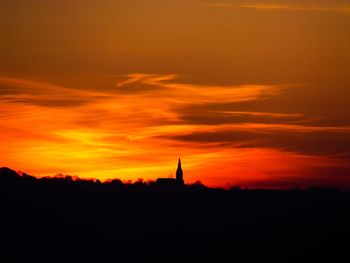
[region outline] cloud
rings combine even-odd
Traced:
[[[293,114],[281,113],[265,112],[243,111],[221,111],[207,110],[199,109],[194,106],[188,107],[181,111],[181,120],[186,123],[201,124],[209,124],[213,125],[217,124],[234,123],[292,123],[297,123],[305,119],[302,114]],[[210,105],[207,107],[210,108]]]
[[[295,173],[311,174],[312,169],[319,171],[314,162],[322,162],[330,169],[334,167],[343,167],[344,160],[348,160],[350,143],[349,138],[350,128],[346,126],[317,125],[311,121],[307,112],[301,111],[299,107],[283,108],[286,102],[282,100],[276,107],[266,107],[273,101],[280,101],[283,96],[291,97],[289,91],[305,92],[305,87],[289,85],[204,85],[188,81],[182,76],[174,74],[151,74],[135,73],[117,77],[118,81],[111,88],[91,90],[70,88],[40,82],[14,78],[0,77],[0,100],[1,139],[0,152],[6,153],[2,158],[3,164],[38,175],[60,174],[76,174],[82,177],[103,179],[115,177],[134,180],[140,177],[152,179],[172,173],[174,169],[174,162],[180,154],[184,159],[188,182],[200,180],[211,185],[221,185],[227,182],[237,183],[243,182],[283,180]],[[284,179],[277,176],[278,172],[285,174]],[[300,167],[296,172],[295,163]]]
[[[350,152],[350,128],[342,128],[336,129],[332,127],[323,127],[322,129],[318,127],[301,127],[290,125],[285,126],[263,124],[254,126],[256,128],[248,128],[247,125],[237,125],[231,128],[226,127],[220,127],[214,131],[200,131],[178,135],[171,135],[169,139],[195,143],[211,143],[218,144],[222,147],[249,148],[263,148],[278,149],[289,152],[296,152],[307,155],[323,155],[347,159]]]
[[[81,90],[63,87],[40,82],[26,80],[15,78],[0,76],[0,101],[4,103],[21,103],[25,104],[49,107],[70,107],[79,106],[84,104],[93,102],[103,96],[96,92],[89,92]]]
[[[295,1],[291,1],[287,3],[284,1],[235,1],[233,4],[232,1],[228,1],[224,2],[214,2],[205,4],[205,6],[217,8],[239,8],[261,10],[276,10],[302,11],[325,12],[336,12],[348,14],[350,13],[350,4],[346,2],[333,2],[331,3],[323,1],[319,1],[315,3],[315,1],[306,1],[302,3]]]
[[[161,75],[153,74],[133,73],[132,73],[125,76],[124,75],[125,80],[117,83],[116,86],[118,87],[122,87],[131,84],[137,83],[141,83],[145,85],[158,86],[160,86],[163,81],[175,80],[179,77],[175,74]]]
[[[164,75],[146,74],[134,74],[126,75],[126,79],[116,84],[117,89],[116,92],[122,92],[122,93],[135,91],[131,84],[141,88],[136,93],[143,91],[145,96],[151,96],[158,99],[166,99],[171,104],[181,103],[186,104],[190,104],[209,103],[221,101],[233,102],[248,101],[269,96],[277,95],[285,86],[271,85],[254,85],[226,86],[204,85],[184,83],[178,81],[180,76],[173,74]],[[147,92],[150,87],[158,91],[151,94]]]

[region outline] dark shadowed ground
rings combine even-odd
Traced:
[[[107,183],[88,181],[75,181],[70,178],[38,179],[25,175],[19,176],[13,171],[7,168],[0,168],[0,232],[1,244],[0,262],[169,262],[248,262],[292,262],[325,260],[329,262],[348,262],[350,239],[350,193],[331,189],[285,190],[244,190],[237,188],[229,190],[209,189],[199,184],[185,187],[164,189],[153,183],[149,184],[144,183],[124,184],[117,180]]]

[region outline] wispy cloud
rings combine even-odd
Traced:
[[[144,92],[143,96],[152,96],[153,98],[164,99],[171,104],[175,104],[179,103],[186,104],[192,104],[216,102],[236,102],[253,100],[263,98],[266,96],[273,96],[278,94],[281,90],[288,86],[276,85],[250,85],[232,86],[228,85],[226,86],[204,85],[192,84],[180,82],[178,80],[179,76],[173,74],[167,75],[141,74],[128,74],[126,80],[117,83],[116,85],[119,91],[124,92],[130,90],[131,92],[135,90],[128,84],[136,84],[142,87],[149,87],[158,88],[157,92],[150,94],[148,92]]]
[[[0,76],[0,101],[3,102],[22,103],[50,107],[72,107],[91,102],[104,95],[97,92],[91,92],[75,89],[34,81],[8,77]]]
[[[265,2],[245,1],[247,2],[239,1],[234,3],[230,2],[215,2],[204,4],[209,7],[220,8],[240,8],[262,10],[276,10],[276,11],[280,10],[301,11],[337,12],[348,14],[350,13],[350,4],[329,3],[327,4],[322,3],[316,4],[307,4],[298,2],[292,3],[294,2],[285,3],[284,1],[272,2],[267,1]]]
[[[311,169],[321,159],[331,167],[342,166],[347,152],[350,142],[347,136],[350,132],[349,127],[311,125],[308,121],[308,117],[301,113],[261,111],[248,107],[244,110],[238,109],[234,106],[249,102],[251,104],[280,97],[286,90],[294,89],[293,85],[202,85],[185,81],[177,74],[150,74],[134,73],[120,77],[113,87],[106,90],[89,90],[63,87],[42,82],[0,76],[0,103],[1,139],[0,152],[5,153],[2,157],[2,165],[8,165],[40,175],[54,174],[59,172],[103,179],[110,177],[119,177],[123,179],[152,178],[167,175],[174,170],[174,161],[178,155],[184,156],[188,181],[201,180],[212,185],[217,185],[223,182],[247,182],[247,177],[254,181],[281,170],[288,176],[295,172],[292,163],[297,162],[300,167],[299,171]],[[269,163],[269,167],[253,162],[253,155],[265,163]],[[220,169],[220,175],[213,175],[210,171]],[[332,144],[332,139],[336,140],[337,144]],[[264,159],[255,155],[264,155]]]

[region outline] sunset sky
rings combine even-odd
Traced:
[[[177,159],[181,155],[185,181],[189,183],[199,180],[208,186],[289,187],[332,186],[350,189],[350,1],[334,0],[262,0],[258,1],[204,0],[0,0],[0,166],[5,166],[39,176],[52,176],[60,173],[98,179],[119,178],[123,180],[154,179],[175,174]]]

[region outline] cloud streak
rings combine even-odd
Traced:
[[[350,12],[350,3],[343,4],[335,3],[325,3],[323,2],[315,4],[302,3],[298,2],[293,3],[293,2],[286,3],[283,1],[277,1],[273,2],[265,1],[267,2],[261,1],[260,2],[254,1],[239,1],[234,3],[230,2],[214,2],[205,4],[205,6],[216,8],[238,8],[260,10],[273,10],[277,11],[281,10],[292,11],[301,11],[324,12],[336,12],[340,13],[349,14]]]
[[[18,103],[50,107],[72,107],[77,106],[94,101],[103,95],[101,93],[84,91],[76,89],[71,89],[60,86],[39,82],[8,77],[0,76],[0,100],[5,103]]]
[[[285,91],[296,88],[291,85],[207,85],[186,82],[175,74],[154,74],[132,73],[118,78],[114,86],[105,90],[86,90],[59,86],[36,81],[0,76],[0,100],[1,140],[0,151],[6,153],[0,165],[13,167],[40,175],[47,175],[59,173],[75,174],[83,177],[135,179],[139,178],[154,179],[174,172],[174,161],[179,155],[183,156],[186,169],[187,181],[201,180],[211,186],[224,186],[228,183],[233,184],[260,185],[264,182],[273,184],[281,181],[295,183],[291,178],[298,172],[300,176],[312,174],[313,169],[326,177],[326,171],[334,167],[345,175],[348,171],[344,163],[348,160],[350,126],[323,126],[311,125],[303,113],[260,111],[248,107],[244,110],[238,108],[244,103],[252,104],[279,98]],[[326,165],[314,165],[321,162]]]

